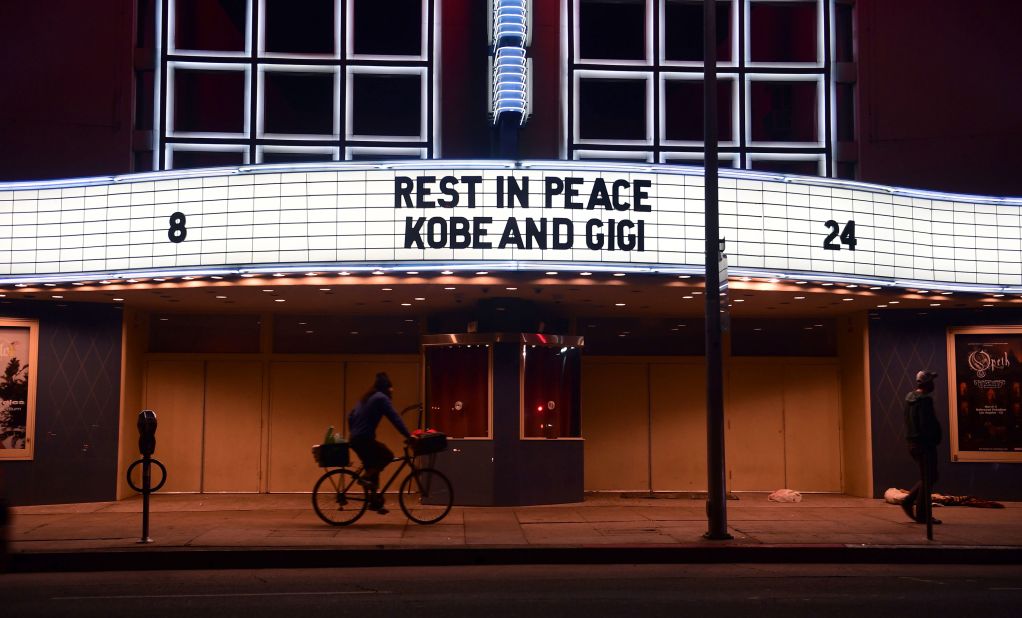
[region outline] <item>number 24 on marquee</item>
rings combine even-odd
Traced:
[[[857,240],[855,234],[855,224],[854,220],[847,221],[842,230],[835,220],[829,220],[825,222],[825,226],[830,229],[830,232],[823,242],[823,248],[829,250],[841,250],[840,244],[834,242],[834,238],[839,238],[841,244],[846,245],[848,249],[854,251],[857,244]]]

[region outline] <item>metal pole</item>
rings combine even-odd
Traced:
[[[719,245],[718,196],[718,147],[715,0],[703,0],[704,70],[704,124],[705,236],[705,330],[707,373],[707,450],[708,492],[707,503],[708,529],[704,538],[715,540],[732,539],[727,531],[724,439],[722,345],[718,261]]]
[[[920,503],[920,510],[924,511],[921,516],[918,512],[916,517],[925,517],[926,527],[926,536],[928,540],[933,541],[932,503],[931,498],[931,484],[932,474],[930,465],[931,461],[929,449],[923,449],[922,454],[922,494]]]
[[[142,524],[142,534],[139,543],[150,543],[153,541],[149,536],[149,502],[151,490],[151,464],[149,456],[144,456],[142,467],[142,490],[143,501]]]

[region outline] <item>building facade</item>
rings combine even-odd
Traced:
[[[22,60],[7,79],[21,95],[6,104],[0,191],[0,324],[8,339],[2,468],[15,503],[107,500],[129,495],[123,472],[136,456],[135,414],[148,407],[159,416],[157,455],[171,470],[164,492],[308,492],[317,474],[307,448],[344,417],[378,370],[387,370],[398,386],[396,404],[427,403],[427,419],[456,440],[446,462],[462,487],[487,474],[516,501],[551,501],[522,480],[578,467],[577,491],[702,492],[706,482],[703,340],[702,2],[676,0],[551,0],[474,2],[451,0],[324,0],[296,5],[278,0],[168,0],[61,6],[45,35],[39,8],[7,8],[23,34],[6,38]],[[717,1],[718,109],[721,150],[721,223],[730,269],[725,362],[728,484],[730,491],[801,490],[872,496],[912,481],[913,465],[901,443],[900,403],[918,369],[936,369],[949,384],[934,395],[948,437],[941,451],[942,491],[1018,500],[1022,457],[1021,359],[1022,229],[1017,175],[1011,88],[998,78],[1011,64],[1011,39],[996,36],[1015,9],[952,2],[925,28],[913,20],[925,4],[827,0]],[[438,335],[520,333],[531,338],[438,345]],[[980,37],[993,47],[981,60],[961,52]],[[990,26],[983,36],[952,27],[964,18]],[[473,503],[501,503],[480,489]],[[52,58],[42,48],[80,49]],[[576,385],[562,390],[551,374]]]

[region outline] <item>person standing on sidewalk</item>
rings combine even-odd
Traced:
[[[395,458],[393,452],[385,445],[376,439],[376,429],[384,415],[407,440],[414,439],[392,403],[393,386],[388,374],[381,372],[376,374],[373,386],[365,393],[348,417],[350,436],[350,446],[361,459],[364,469],[361,482],[371,491],[370,508],[382,514],[389,512],[384,507],[383,496],[377,493],[380,472]]]
[[[942,523],[930,514],[931,497],[925,494],[930,491],[938,479],[937,464],[937,446],[941,442],[942,432],[935,414],[932,396],[934,388],[934,379],[939,374],[925,370],[916,373],[916,388],[906,395],[904,409],[905,435],[910,454],[919,466],[920,479],[912,488],[901,503],[902,508],[908,516],[918,523],[926,523],[929,517],[934,525]],[[913,513],[913,502],[917,506]]]

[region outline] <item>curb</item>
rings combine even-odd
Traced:
[[[766,563],[816,564],[831,563],[862,564],[961,564],[1022,565],[1022,547],[806,545],[711,546],[686,546],[596,546],[430,548],[363,548],[204,549],[136,550],[13,553],[9,557],[10,572],[19,573],[154,570],[301,568],[357,568],[361,567],[584,564],[663,564]]]

